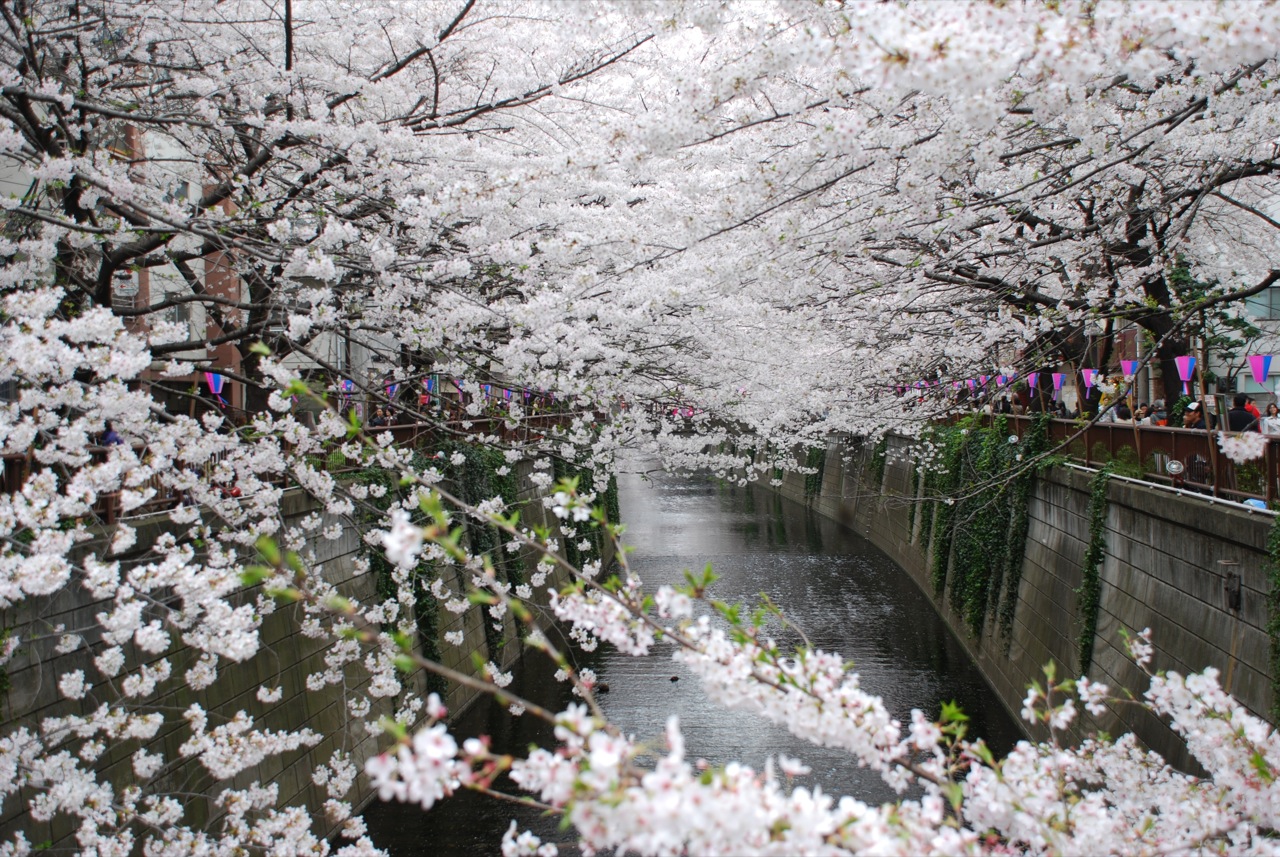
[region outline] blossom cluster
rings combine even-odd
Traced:
[[[1186,323],[1273,282],[1275,156],[1280,4],[1266,2],[852,3],[591,2],[573,15],[543,0],[310,3],[290,29],[255,0],[29,2],[0,23],[0,153],[5,187],[0,274],[0,606],[8,618],[0,665],[49,707],[0,726],[0,790],[5,810],[55,822],[87,853],[372,852],[352,805],[364,761],[305,725],[299,692],[334,702],[344,733],[396,745],[367,769],[385,794],[427,806],[462,787],[489,788],[499,761],[448,734],[420,676],[422,616],[431,602],[462,618],[443,638],[461,646],[475,618],[505,634],[546,602],[578,643],[646,654],[667,639],[713,697],[851,754],[920,798],[872,808],[737,766],[709,772],[684,759],[676,723],[656,767],[638,763],[646,747],[596,721],[589,705],[561,713],[559,745],[510,762],[521,783],[569,817],[589,847],[642,851],[1269,850],[1275,735],[1220,693],[1212,676],[1154,676],[1147,703],[1186,738],[1210,777],[1192,781],[1123,739],[1072,748],[1027,744],[996,765],[919,714],[899,725],[832,652],[783,652],[763,631],[696,614],[701,593],[666,588],[648,602],[638,580],[588,562],[566,592],[546,590],[597,519],[590,506],[622,451],[639,449],[742,485],[799,466],[790,452],[841,431],[868,435],[951,410],[944,383],[914,403],[892,392],[895,380],[960,378],[998,363],[1023,371],[1060,357],[1097,318],[1137,320],[1165,357],[1186,344]],[[488,496],[454,517],[431,492],[466,476],[462,452],[431,459],[339,412],[344,396],[397,408],[397,417],[505,447],[501,477],[530,460],[556,533],[512,525],[505,500]],[[450,532],[466,517],[503,528],[506,550],[535,571],[516,585]],[[313,814],[254,772],[302,759],[324,806]],[[1028,714],[1056,731],[1075,714],[1048,689],[1027,699]],[[282,627],[315,649],[291,676],[272,647]],[[593,467],[595,485],[554,486],[552,458]],[[453,392],[423,406],[403,394],[434,378]],[[357,581],[341,580],[338,547],[363,552]],[[503,851],[546,854],[548,845],[513,831]],[[1221,439],[1233,460],[1256,458],[1255,437]],[[238,387],[239,412],[212,390],[206,371]],[[509,675],[493,663],[479,682],[506,695]],[[185,793],[183,765],[200,766],[208,786]],[[371,585],[373,554],[390,564],[381,587]],[[1080,705],[1098,706],[1101,690],[1079,683]],[[366,485],[341,469],[391,474]],[[221,693],[247,673],[257,691]],[[16,854],[37,847],[20,833],[6,845]]]

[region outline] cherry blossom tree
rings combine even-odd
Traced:
[[[1220,692],[1213,676],[1153,675],[1144,702],[1184,736],[1209,777],[1178,774],[1130,740],[1022,744],[1004,761],[965,739],[959,720],[895,722],[832,652],[783,652],[769,637],[769,617],[711,620],[709,579],[647,595],[633,575],[570,566],[555,548],[582,530],[618,531],[594,506],[599,485],[551,484],[550,456],[609,468],[617,451],[644,445],[671,464],[753,480],[835,430],[871,434],[947,410],[942,400],[907,414],[895,384],[1079,357],[1082,330],[1136,323],[1154,335],[1160,360],[1177,351],[1187,320],[1271,285],[1277,10],[1273,3],[921,4],[795,3],[283,2],[16,0],[0,7],[0,154],[5,159],[0,436],[13,467],[0,502],[0,607],[22,618],[4,650],[82,659],[55,679],[63,714],[0,727],[0,792],[37,820],[68,819],[79,849],[103,854],[329,850],[323,832],[339,827],[343,854],[374,851],[348,800],[356,777],[369,775],[383,795],[430,806],[462,787],[490,792],[507,769],[532,802],[567,816],[587,847],[662,853],[1273,850],[1279,746],[1271,729]],[[849,753],[916,797],[878,808],[790,784],[803,762],[699,772],[684,758],[678,723],[665,724],[666,754],[646,768],[643,747],[602,720],[590,688],[531,621],[535,600],[547,598],[576,641],[644,654],[665,646],[699,675],[711,696]],[[474,397],[461,423],[389,396],[384,379],[413,386],[428,376],[554,393],[567,407],[557,434],[506,443],[507,462],[532,459],[555,529],[523,525],[497,497],[468,505],[444,485],[450,461],[422,458],[337,413],[342,380],[420,423],[500,445]],[[308,689],[341,697],[347,728],[377,731],[389,748],[363,771],[339,750],[312,774],[330,798],[316,818],[253,777],[258,764],[324,740],[300,721],[263,726],[282,691],[268,684],[234,713],[161,704],[171,694],[195,699],[240,666],[265,657],[261,627],[289,603],[303,633],[332,645]],[[511,616],[579,689],[584,704],[552,713],[510,696],[496,665],[479,678],[450,670],[414,646],[415,566],[423,560],[459,569],[460,586],[432,585],[443,609]],[[479,687],[556,723],[558,744],[517,760],[450,736],[440,701],[405,678],[409,668]],[[394,566],[395,596],[359,603],[328,582],[315,547],[354,528]],[[466,519],[492,526],[539,570],[524,589],[505,586],[453,530]],[[1098,706],[1108,690],[1052,676],[1028,694],[1025,716],[1061,735],[1078,705]],[[392,474],[398,494],[329,473],[331,458]],[[235,420],[199,392],[204,371],[237,384]],[[75,625],[47,621],[68,592],[95,602],[93,617]],[[211,783],[194,810],[172,782],[189,765]],[[286,480],[318,510],[297,521],[285,515]],[[504,853],[547,853],[551,847],[513,830]],[[516,429],[531,416],[518,396],[497,421]],[[162,527],[129,515],[166,496]],[[108,421],[127,442],[94,449]],[[1179,294],[1175,269],[1210,286]],[[34,845],[19,831],[5,851],[25,854]],[[574,584],[548,593],[556,568]],[[104,763],[126,753],[126,777]]]

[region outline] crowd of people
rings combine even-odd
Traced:
[[[1134,423],[1138,425],[1216,430],[1219,426],[1219,417],[1202,401],[1194,400],[1184,405],[1180,414],[1171,419],[1165,401],[1158,399],[1150,403],[1143,402],[1131,408],[1128,401],[1103,402],[1098,414],[1098,422]],[[1237,393],[1232,399],[1232,405],[1225,415],[1225,429],[1232,432],[1253,431],[1280,437],[1280,405],[1274,402],[1266,404],[1265,413],[1259,409],[1254,398],[1246,393]],[[1081,417],[1081,412],[1068,406],[1063,400],[1035,397],[1025,404],[1016,395],[1005,393],[993,400],[982,401],[981,396],[974,400],[974,404],[989,413],[1021,415],[1047,411],[1060,419],[1075,419]]]

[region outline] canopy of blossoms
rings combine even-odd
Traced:
[[[282,0],[15,0],[0,7],[0,257],[0,444],[17,469],[0,498],[0,608],[14,617],[4,657],[80,657],[55,683],[66,714],[0,725],[0,791],[39,821],[62,819],[91,853],[371,852],[348,798],[360,770],[340,752],[313,773],[331,796],[320,819],[253,779],[255,765],[320,741],[309,728],[264,729],[253,715],[281,699],[271,685],[224,718],[193,704],[176,713],[156,700],[215,688],[226,668],[266,657],[259,630],[284,599],[305,634],[334,643],[325,668],[305,681],[315,693],[342,694],[347,728],[381,731],[391,749],[367,770],[384,795],[430,805],[461,787],[485,790],[508,767],[530,799],[567,816],[586,846],[648,853],[1276,851],[1276,736],[1220,692],[1212,676],[1154,675],[1144,702],[1181,732],[1209,776],[1185,777],[1126,740],[1025,745],[997,762],[950,723],[895,723],[831,652],[780,652],[759,627],[724,628],[705,617],[705,590],[645,592],[628,574],[606,587],[598,569],[566,569],[580,584],[552,601],[579,638],[645,654],[660,643],[696,670],[711,696],[853,754],[896,786],[919,785],[924,796],[880,808],[790,785],[798,760],[767,771],[691,769],[673,722],[656,765],[639,765],[642,746],[603,723],[584,683],[585,706],[553,713],[559,744],[510,760],[449,736],[438,701],[404,690],[404,661],[501,693],[501,671],[468,679],[404,647],[418,561],[461,566],[469,591],[433,590],[445,609],[522,613],[533,591],[505,591],[449,533],[457,515],[497,523],[512,550],[538,556],[569,536],[525,528],[499,502],[439,504],[446,461],[425,462],[340,413],[342,390],[426,425],[446,422],[439,401],[395,394],[431,379],[536,392],[560,401],[561,433],[510,433],[537,423],[531,399],[453,398],[469,431],[545,475],[551,456],[608,468],[620,449],[650,448],[673,467],[703,468],[746,481],[791,461],[792,447],[836,433],[912,429],[951,404],[934,392],[908,410],[900,385],[1076,362],[1096,331],[1143,330],[1169,379],[1196,317],[1240,312],[1242,299],[1275,283],[1279,9],[1271,2],[837,3]],[[320,572],[315,546],[355,526],[401,570],[395,595],[373,604],[342,599]],[[1028,694],[1026,715],[1058,730],[1108,692],[1087,682],[1052,681]],[[345,465],[391,471],[403,484],[402,501],[374,511],[375,490],[327,471],[335,453]],[[592,527],[596,485],[561,485],[550,499],[565,527]],[[173,772],[195,763],[214,784],[199,801],[181,791]],[[320,512],[286,524],[284,484],[310,495]],[[130,516],[160,496],[181,498],[158,527]],[[96,610],[55,621],[66,593],[89,596]],[[505,853],[545,852],[547,846],[513,830]],[[22,854],[34,846],[20,831],[3,847]],[[95,449],[108,424],[126,442]],[[104,764],[127,752],[129,777]],[[337,825],[347,838],[332,847],[321,834]]]

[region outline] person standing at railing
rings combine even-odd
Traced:
[[[1268,435],[1280,435],[1280,406],[1273,402],[1267,405],[1266,414],[1261,421],[1261,432]]]
[[[1253,431],[1259,431],[1258,420],[1246,409],[1247,397],[1244,393],[1237,393],[1233,399],[1233,407],[1227,411],[1227,427],[1230,432]]]
[[[1200,402],[1194,401],[1188,404],[1185,408],[1182,415],[1183,423],[1183,428],[1188,429],[1206,430],[1204,410]]]
[[[1246,402],[1244,407],[1249,413],[1253,415],[1254,419],[1260,422],[1262,418],[1262,415],[1257,406],[1254,397],[1246,395]]]

